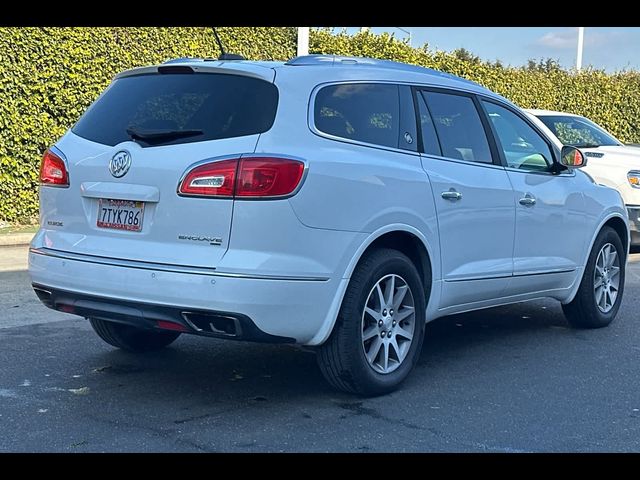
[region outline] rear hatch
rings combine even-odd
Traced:
[[[179,196],[177,191],[180,180],[194,165],[253,152],[260,134],[270,128],[274,120],[278,102],[278,92],[273,83],[273,70],[262,67],[263,78],[251,71],[215,69],[211,71],[172,66],[160,74],[157,68],[142,70],[142,74],[127,75],[114,81],[67,134],[55,146],[64,155],[69,173],[69,188],[41,187],[41,242],[45,247],[60,251],[111,258],[185,266],[215,267],[227,250],[233,211],[233,200],[229,198],[204,198]]]

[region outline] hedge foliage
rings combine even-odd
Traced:
[[[79,28],[30,28],[2,27],[0,31],[0,220],[16,222],[31,219],[37,215],[37,187],[38,167],[42,152],[69,128],[119,71],[136,66],[157,63],[176,57],[215,57],[220,53],[210,28],[155,28],[149,27]],[[413,48],[387,34],[364,33],[353,36],[322,29],[311,32],[310,51],[314,53],[329,53],[384,58],[427,66],[468,78],[498,92],[525,108],[545,108],[573,112],[588,116],[626,142],[640,142],[640,73],[625,72],[608,75],[600,71],[587,70],[577,75],[555,68],[507,68],[452,53],[430,51],[427,47]],[[288,59],[296,54],[296,29],[292,27],[222,27],[217,30],[227,49],[251,59]]]
[[[65,132],[107,85],[116,73],[131,67],[162,62],[170,58],[187,56],[196,57],[217,57],[220,53],[210,28],[0,28],[0,221],[26,221],[37,215],[37,182],[42,152]],[[296,30],[291,28],[219,28],[218,32],[227,50],[243,54],[248,58],[271,59],[291,58],[296,52]]]

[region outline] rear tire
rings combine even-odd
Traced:
[[[601,328],[609,325],[614,319],[619,309],[623,294],[625,278],[626,251],[616,231],[606,225],[597,236],[587,262],[582,280],[575,298],[569,303],[562,306],[565,316],[572,327],[577,328]]]
[[[365,396],[381,395],[395,390],[406,378],[419,358],[423,342],[426,322],[426,303],[424,287],[417,269],[407,256],[396,250],[385,248],[366,253],[356,268],[349,283],[332,335],[319,349],[317,358],[320,369],[327,380],[336,389]]]
[[[167,346],[176,340],[180,336],[180,332],[175,332],[157,331],[146,329],[142,329],[119,323],[92,318],[88,319],[92,327],[99,337],[107,343],[113,346],[130,352],[134,352],[138,353],[159,350]]]

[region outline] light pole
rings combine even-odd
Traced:
[[[576,69],[578,72],[581,70],[582,64],[583,51],[584,37],[584,27],[578,27],[578,39],[577,50]]]
[[[408,34],[409,46],[412,46],[412,32],[409,30],[405,29],[401,27],[394,27],[399,30],[400,30],[405,33]]]
[[[308,55],[309,43],[309,27],[298,27],[297,44],[297,55],[299,56],[304,55]]]

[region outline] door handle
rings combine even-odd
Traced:
[[[446,200],[456,201],[461,199],[462,198],[462,194],[452,189],[451,190],[442,192],[441,197]]]
[[[536,199],[532,196],[530,194],[526,194],[525,197],[521,198],[519,201],[520,204],[526,206],[532,206],[536,204]]]

